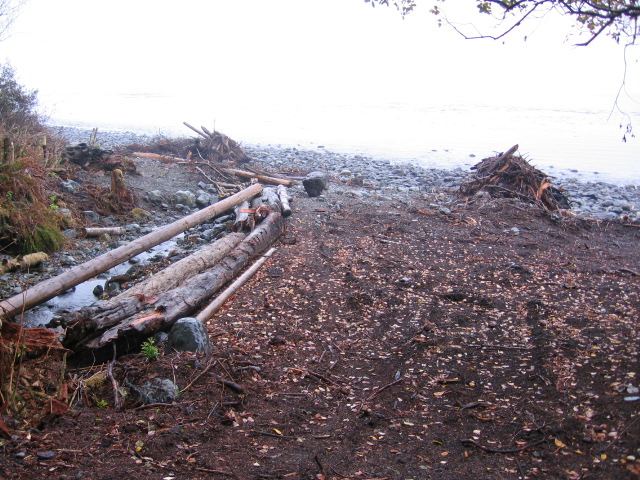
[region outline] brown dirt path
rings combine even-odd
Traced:
[[[286,236],[273,258],[208,325],[216,349],[210,360],[184,354],[168,354],[152,364],[135,354],[119,360],[117,375],[135,381],[157,375],[174,378],[183,389],[212,361],[211,367],[172,406],[118,411],[86,405],[31,432],[30,439],[4,443],[0,472],[5,478],[116,479],[122,478],[351,479],[396,479],[639,478],[640,439],[639,402],[625,402],[625,386],[639,384],[640,229],[610,224],[556,223],[533,209],[507,200],[456,208],[450,216],[428,208],[426,200],[380,201],[376,206],[354,198],[345,190],[333,189],[325,202],[297,197]],[[247,393],[241,396],[215,383],[213,374],[242,383]],[[47,449],[57,453],[52,460],[38,460],[36,453]],[[110,386],[98,395],[112,402]],[[23,460],[13,458],[18,451],[27,453]]]

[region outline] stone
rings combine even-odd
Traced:
[[[303,181],[303,185],[305,190],[310,197],[318,197],[327,187],[327,182],[326,173],[315,171],[308,174]]]
[[[61,189],[66,193],[76,193],[78,192],[80,188],[80,184],[77,182],[73,180],[69,179],[70,180],[65,180],[61,181]]]
[[[58,208],[57,212],[63,219],[68,220],[73,220],[73,215],[70,209],[66,208]]]
[[[154,335],[154,340],[157,346],[163,346],[167,344],[169,335],[166,332],[160,331]]]
[[[509,231],[514,235],[519,235],[520,233],[520,229],[517,227],[512,227]]]
[[[64,254],[61,258],[60,263],[64,266],[73,266],[77,264],[77,263],[76,259],[72,256],[68,254]]]
[[[196,204],[196,198],[195,194],[190,191],[186,190],[183,190],[175,192],[174,197],[174,203],[184,205],[188,207],[194,207]]]
[[[444,206],[440,206],[438,209],[439,212],[445,215],[447,215],[451,214],[451,210],[448,208]]]
[[[195,200],[196,205],[201,208],[204,208],[208,206],[212,203],[211,201],[211,197],[207,192],[201,191],[200,191],[197,196]]]
[[[157,204],[162,204],[164,200],[163,196],[161,191],[157,190],[155,190],[147,192],[147,199],[150,203]]]
[[[69,239],[73,239],[77,238],[78,234],[76,230],[74,229],[68,228],[70,229],[64,229],[62,233],[65,238]]]
[[[198,319],[191,317],[185,317],[176,321],[169,332],[168,345],[172,348],[179,351],[187,351],[208,353],[210,346],[209,339],[205,327]]]
[[[99,214],[93,211],[89,210],[82,212],[86,220],[90,222],[95,223],[99,222],[100,218]]]
[[[104,289],[102,285],[96,285],[93,290],[92,292],[94,296],[98,297],[98,298],[102,296],[104,292]]]
[[[48,450],[50,451],[40,451],[36,453],[38,459],[43,460],[50,460],[54,458],[55,458],[56,454],[55,452]]]
[[[136,392],[144,404],[167,403],[172,403],[178,397],[179,391],[178,387],[172,380],[164,378],[155,378],[138,387],[130,384],[130,388]]]

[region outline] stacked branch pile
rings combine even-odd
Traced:
[[[492,197],[511,197],[537,204],[548,210],[556,210],[570,208],[569,200],[563,192],[552,185],[547,175],[534,167],[523,157],[515,154],[518,149],[517,144],[502,154],[484,159],[471,168],[477,172],[471,179],[460,187],[461,194],[468,196],[473,195],[482,190],[486,190]]]

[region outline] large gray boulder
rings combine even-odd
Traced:
[[[210,348],[209,339],[205,327],[198,319],[191,317],[185,317],[176,321],[169,332],[168,345],[169,347],[179,351],[187,351],[208,353]]]
[[[318,171],[314,171],[309,173],[303,180],[303,185],[307,194],[311,197],[316,197],[320,195],[327,187],[327,181],[326,174]]]

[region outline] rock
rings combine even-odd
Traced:
[[[132,218],[137,221],[140,221],[148,219],[152,216],[150,212],[141,208],[136,207],[132,209],[130,213]]]
[[[54,458],[55,458],[56,454],[55,452],[48,450],[50,451],[40,451],[36,453],[38,459],[43,460],[50,460]]]
[[[25,458],[27,454],[26,453],[25,451],[19,451],[14,454],[14,458],[21,460]]]
[[[155,378],[139,387],[133,385],[129,385],[138,395],[143,403],[147,404],[162,403],[172,403],[178,396],[179,390],[176,384],[169,379],[163,378]]]
[[[177,191],[174,195],[174,203],[184,205],[190,207],[194,207],[196,204],[196,195],[191,192],[187,190]]]
[[[62,233],[65,238],[69,239],[73,239],[77,238],[78,234],[76,230],[71,228],[69,229],[64,229]]]
[[[111,297],[121,293],[122,290],[120,284],[116,282],[107,282],[104,289],[109,296]]]
[[[159,346],[163,346],[167,344],[169,335],[166,332],[160,331],[154,335],[155,344]]]
[[[512,227],[509,231],[514,235],[519,235],[520,233],[520,229],[517,227]]]
[[[70,209],[66,208],[58,208],[57,212],[62,218],[68,221],[72,221],[73,219],[73,215]]]
[[[93,290],[93,295],[99,298],[100,297],[103,295],[104,291],[104,289],[102,285],[96,285]]]
[[[154,191],[149,191],[146,196],[148,201],[151,203],[156,204],[162,204],[164,200],[163,196],[161,191],[157,190],[152,190]]]
[[[327,181],[326,176],[323,172],[315,171],[308,174],[303,181],[303,185],[305,190],[310,197],[316,197],[320,195],[327,187]]]
[[[631,384],[629,384],[626,388],[627,393],[632,394],[630,395],[635,395],[639,393],[640,393],[640,389]]]
[[[443,214],[447,215],[451,214],[451,210],[449,208],[442,206],[441,205],[438,209],[439,212]]]
[[[204,208],[208,206],[212,203],[211,195],[203,191],[199,191],[197,196],[195,200],[196,205],[201,208]]]
[[[60,261],[61,265],[66,266],[73,266],[77,264],[77,263],[76,259],[72,256],[68,254],[66,254],[62,256]]]
[[[93,211],[89,210],[82,212],[86,220],[90,222],[95,223],[99,222],[100,218],[99,214]]]
[[[73,180],[69,179],[70,180],[65,180],[61,181],[61,189],[66,193],[77,193],[81,187],[79,183]]]
[[[209,351],[210,347],[209,339],[204,325],[198,319],[191,317],[185,317],[176,321],[169,332],[168,345],[176,350],[181,351],[203,352],[206,353]]]
[[[634,402],[640,400],[640,396],[626,396],[625,398],[624,396],[624,401],[629,402]]]
[[[282,345],[286,344],[286,340],[284,336],[280,335],[273,335],[269,341],[269,344],[275,346]]]

